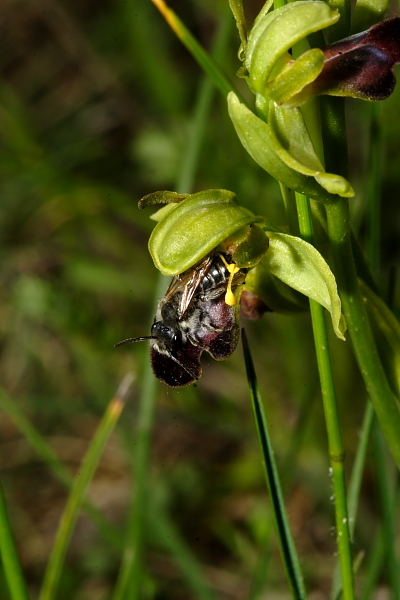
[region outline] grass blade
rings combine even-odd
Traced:
[[[245,332],[242,329],[242,342],[249,388],[262,452],[267,484],[273,511],[280,549],[292,597],[296,600],[306,599],[306,593],[303,578],[286,511],[284,505],[282,492],[268,430],[261,396],[259,390],[253,363]]]
[[[310,299],[310,308],[316,355],[323,402],[328,441],[330,464],[330,472],[333,482],[336,529],[336,537],[339,555],[344,600],[354,600],[355,595],[348,515],[344,467],[345,452],[343,444],[333,375],[329,343],[324,311],[323,307],[317,302]],[[303,239],[313,244],[314,240],[310,203],[307,197],[296,192],[296,199],[298,212],[300,232]]]
[[[73,479],[68,469],[64,466],[50,446],[43,437],[26,417],[16,402],[6,394],[5,390],[0,387],[0,407],[9,417],[29,444],[37,454],[47,465],[56,478],[69,490],[73,487]],[[120,551],[122,548],[121,539],[115,528],[111,525],[100,511],[90,502],[85,500],[83,504],[84,509],[103,536],[107,541]]]
[[[235,91],[236,95],[238,93],[222,72],[217,64],[213,59],[203,48],[197,41],[179,18],[166,4],[163,0],[152,0],[153,4],[157,7],[174,32],[192,55],[199,65],[211,79],[217,88],[221,91],[224,96],[227,96],[230,91]]]
[[[132,600],[139,597],[140,589],[142,585],[142,577],[143,567],[141,558],[142,553],[144,530],[144,519],[147,503],[149,463],[150,457],[150,435],[152,430],[157,392],[157,382],[154,376],[149,361],[144,371],[143,382],[137,429],[135,437],[135,450],[133,458],[135,471],[132,478],[133,486],[131,501],[131,510],[129,515],[127,535],[124,552],[116,585],[114,589],[113,600],[121,600],[126,597]],[[165,287],[164,277],[160,275],[159,279],[158,292]]]
[[[2,486],[0,481],[0,552],[3,569],[6,578],[10,593],[11,600],[29,600],[29,595],[24,578],[21,567],[9,520]]]
[[[76,477],[61,520],[47,567],[40,595],[40,600],[51,600],[55,598],[65,556],[87,488],[92,478],[104,447],[122,411],[125,398],[132,381],[132,376],[126,376],[115,396],[109,404],[97,430],[93,437],[78,474]]]
[[[383,528],[385,555],[391,590],[393,600],[400,600],[400,590],[399,563],[396,554],[396,539],[397,535],[396,518],[396,505],[394,501],[394,493],[392,487],[393,478],[389,472],[389,463],[382,434],[377,423],[375,421],[372,433],[373,446],[377,477]]]

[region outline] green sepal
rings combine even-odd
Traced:
[[[190,194],[180,194],[176,192],[172,191],[167,191],[159,191],[148,194],[139,201],[138,206],[141,209],[145,208],[151,205],[159,204],[163,204],[178,203],[190,196]]]
[[[231,254],[234,261],[239,268],[251,268],[258,264],[268,249],[269,245],[269,240],[262,226],[256,223],[252,223],[236,232],[223,241],[222,246],[225,251]]]
[[[247,274],[244,290],[250,291],[257,295],[267,306],[271,310],[283,314],[292,314],[309,310],[309,303],[308,298],[283,282],[269,272],[265,265],[261,262]]]
[[[241,42],[244,50],[246,48],[247,42],[247,25],[244,11],[243,6],[243,0],[229,0],[229,5],[235,19]]]
[[[249,72],[249,84],[252,90],[264,95],[265,87],[268,82],[272,70],[277,60],[295,44],[310,34],[332,25],[339,20],[339,12],[331,10],[325,2],[317,1],[295,1],[287,4],[271,13],[267,13],[257,20],[250,33],[248,39],[245,63]]]
[[[235,194],[226,190],[207,190],[192,195],[181,202],[156,224],[149,241],[149,250],[155,265],[164,275],[178,275],[195,264],[235,232],[253,223],[263,222],[262,217],[255,216],[252,212],[238,204]]]
[[[151,219],[157,222],[158,222],[164,219],[168,213],[169,213],[177,207],[177,205],[172,203],[164,206],[150,216],[150,220]]]
[[[382,364],[392,390],[400,400],[400,326],[399,322],[382,299],[378,296],[361,280],[359,280],[361,290],[368,314]]]
[[[354,197],[354,190],[348,181],[339,175],[326,173],[316,154],[302,114],[300,108],[292,108],[280,107],[271,102],[269,109],[269,118],[268,123],[272,145],[278,156],[287,166],[304,175],[311,176],[326,190],[330,193],[339,195],[343,197]]]
[[[341,311],[341,302],[337,290],[335,278],[327,263],[315,247],[300,238],[286,234],[268,231],[269,243],[269,249],[260,263],[271,273],[285,283],[301,293],[318,302],[328,310],[331,316],[332,324],[336,336],[343,340],[346,329],[346,324]]]
[[[299,106],[309,100],[310,94],[303,98],[299,94],[308,84],[312,83],[321,72],[323,68],[325,59],[324,54],[319,48],[309,49],[296,60],[287,61],[285,66],[278,76],[270,81],[265,88],[265,96],[280,105],[284,105],[288,107]]]
[[[337,195],[328,192],[312,177],[307,176],[289,167],[278,155],[274,149],[268,124],[258,117],[243,104],[232,91],[228,96],[228,108],[229,114],[239,138],[243,146],[258,165],[287,187],[325,204],[337,201]]]

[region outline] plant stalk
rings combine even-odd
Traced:
[[[335,274],[351,341],[361,373],[384,435],[397,464],[400,469],[400,412],[397,400],[389,385],[380,360],[359,287],[351,243],[349,207],[347,200],[339,198],[336,202],[326,206],[328,231],[335,268]],[[320,99],[321,109],[321,126],[324,143],[326,168],[327,172],[335,172],[347,178],[347,147],[343,98],[324,97]]]
[[[317,301],[310,300],[310,307],[317,359],[327,429],[330,463],[330,473],[332,477],[338,550],[342,581],[343,596],[344,600],[355,600],[350,537],[344,468],[345,451],[343,445],[341,434],[329,347],[329,343],[325,318],[324,309]],[[310,205],[307,197],[301,194],[296,193],[297,206],[301,237],[310,243],[313,243],[313,228]]]

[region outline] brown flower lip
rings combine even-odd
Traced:
[[[400,17],[396,17],[380,23],[363,32],[344,39],[322,49],[325,56],[325,62],[323,70],[312,84],[313,92],[318,94],[325,93],[336,95],[351,96],[373,101],[385,100],[393,91],[396,81],[392,68],[396,64],[400,62]]]

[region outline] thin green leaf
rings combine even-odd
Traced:
[[[71,475],[67,468],[62,464],[55,453],[43,437],[29,421],[16,403],[5,393],[4,389],[0,388],[0,406],[2,409],[14,423],[29,444],[43,461],[47,464],[49,468],[55,476],[66,488],[70,490],[72,486],[73,480]],[[91,502],[86,500],[82,506],[106,540],[116,548],[120,550],[122,545],[120,537],[115,528],[106,520],[104,516]]]
[[[7,511],[6,503],[1,482],[0,483],[0,553],[2,565],[10,594],[10,600],[29,600],[29,595],[16,548]]]
[[[246,370],[252,404],[262,453],[265,472],[270,499],[272,505],[277,534],[285,570],[292,596],[296,600],[301,600],[307,597],[300,565],[283,500],[283,496],[280,483],[273,451],[270,439],[261,396],[259,390],[252,358],[244,330],[242,330],[242,339]]]
[[[337,203],[326,206],[328,229],[331,249],[335,267],[335,272],[349,334],[357,361],[383,433],[399,468],[400,468],[400,413],[398,401],[391,388],[381,362],[371,328],[357,278],[351,242],[349,209],[348,203],[340,198]],[[345,176],[347,172],[347,146],[344,107],[343,99],[322,96],[320,102],[322,132],[326,151],[325,157],[326,167],[331,168]]]
[[[359,280],[361,291],[370,320],[382,364],[390,384],[395,394],[400,398],[400,323],[382,299],[376,294],[361,280]]]
[[[125,397],[131,381],[124,381],[117,393],[108,406],[96,432],[93,437],[74,483],[58,528],[53,548],[48,562],[40,595],[40,600],[53,600],[56,596],[63,565],[69,542],[71,538],[87,488],[93,476],[104,447],[123,409]]]
[[[197,41],[176,14],[165,4],[164,0],[152,0],[153,4],[157,7],[177,36],[192,55],[204,71],[211,79],[216,87],[226,96],[233,88],[232,84],[230,83],[214,60],[203,48]]]
[[[397,509],[398,503],[394,502],[397,495],[394,491],[394,484],[397,480],[390,471],[389,467],[389,457],[384,439],[377,422],[375,421],[372,433],[373,451],[376,467],[380,505],[380,509],[382,517],[384,545],[390,584],[391,596],[393,600],[400,600],[400,576],[399,563],[396,550],[398,532]],[[392,463],[390,460],[390,467]]]

